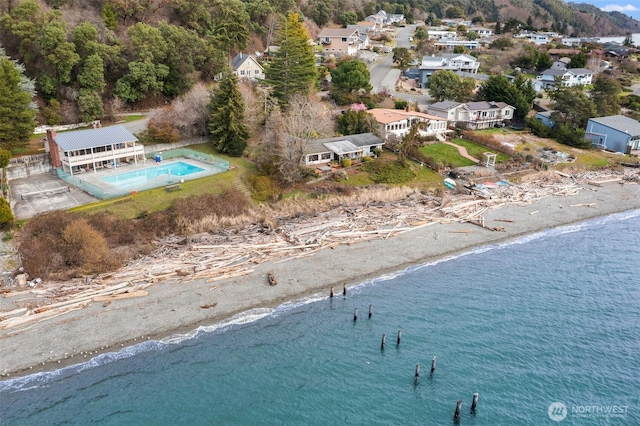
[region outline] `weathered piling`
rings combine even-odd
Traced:
[[[383,334],[382,337],[381,346],[381,350],[384,350],[386,343],[386,334]]]
[[[458,400],[457,402],[455,411],[454,416],[453,418],[454,422],[459,422],[460,418],[461,409],[462,405],[462,400]]]
[[[432,360],[431,367],[431,374],[433,374],[435,370],[436,366],[436,357],[434,356]]]
[[[371,318],[373,313],[373,305],[371,304],[369,305],[368,318]]]
[[[401,342],[402,332],[401,330],[398,330],[397,339],[397,345],[400,345]]]
[[[479,394],[478,393],[474,393],[473,396],[470,410],[470,414],[475,415],[476,413],[477,403]]]
[[[345,283],[343,286],[343,296],[345,296],[346,298],[347,294],[347,287]]]
[[[330,290],[330,298],[333,298],[334,296],[334,287],[332,286]]]
[[[416,364],[415,373],[415,377],[416,379],[419,378],[420,374],[420,364],[418,363]]]
[[[354,309],[354,313],[353,320],[354,322],[357,321],[358,315],[358,308],[356,308]]]

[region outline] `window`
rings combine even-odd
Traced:
[[[347,38],[346,37],[342,37],[341,40],[343,42],[347,42]]]
[[[309,155],[308,160],[309,162],[313,162],[318,161],[319,157],[319,155],[317,154],[312,154],[314,155]]]
[[[324,160],[330,160],[331,158],[331,153],[324,153],[321,155],[321,159]]]
[[[245,75],[245,71],[243,70],[241,70],[240,73],[241,75]]]

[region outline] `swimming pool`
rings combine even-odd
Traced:
[[[179,181],[181,177],[205,171],[205,169],[180,161],[167,163],[138,170],[102,177],[101,180],[106,183],[123,188],[133,188],[155,181],[160,185],[175,181]]]

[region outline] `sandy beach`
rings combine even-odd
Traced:
[[[575,195],[545,197],[527,205],[508,204],[483,214],[487,225],[504,228],[504,232],[496,232],[466,223],[432,224],[404,232],[387,239],[375,239],[351,245],[343,244],[321,250],[310,257],[275,263],[267,262],[256,265],[252,274],[211,283],[203,279],[183,283],[172,279],[148,287],[149,296],[114,301],[106,306],[100,303],[22,328],[0,329],[0,372],[3,378],[29,374],[37,371],[58,369],[63,366],[87,361],[101,353],[118,351],[122,348],[149,339],[156,340],[193,330],[202,325],[211,325],[253,308],[274,307],[286,302],[317,294],[328,296],[332,286],[339,296],[344,285],[348,287],[378,276],[459,253],[471,248],[516,238],[542,230],[619,212],[640,209],[640,185],[634,183],[608,182],[598,186],[582,185]],[[273,272],[278,280],[277,286],[269,286],[266,279],[267,272]],[[11,309],[14,297],[2,300],[2,310]]]

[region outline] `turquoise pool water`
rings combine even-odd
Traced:
[[[157,180],[158,184],[163,184],[178,181],[184,176],[204,171],[205,169],[180,161],[157,165],[143,169],[121,173],[101,178],[103,182],[123,188],[132,188],[139,185],[143,185]]]

